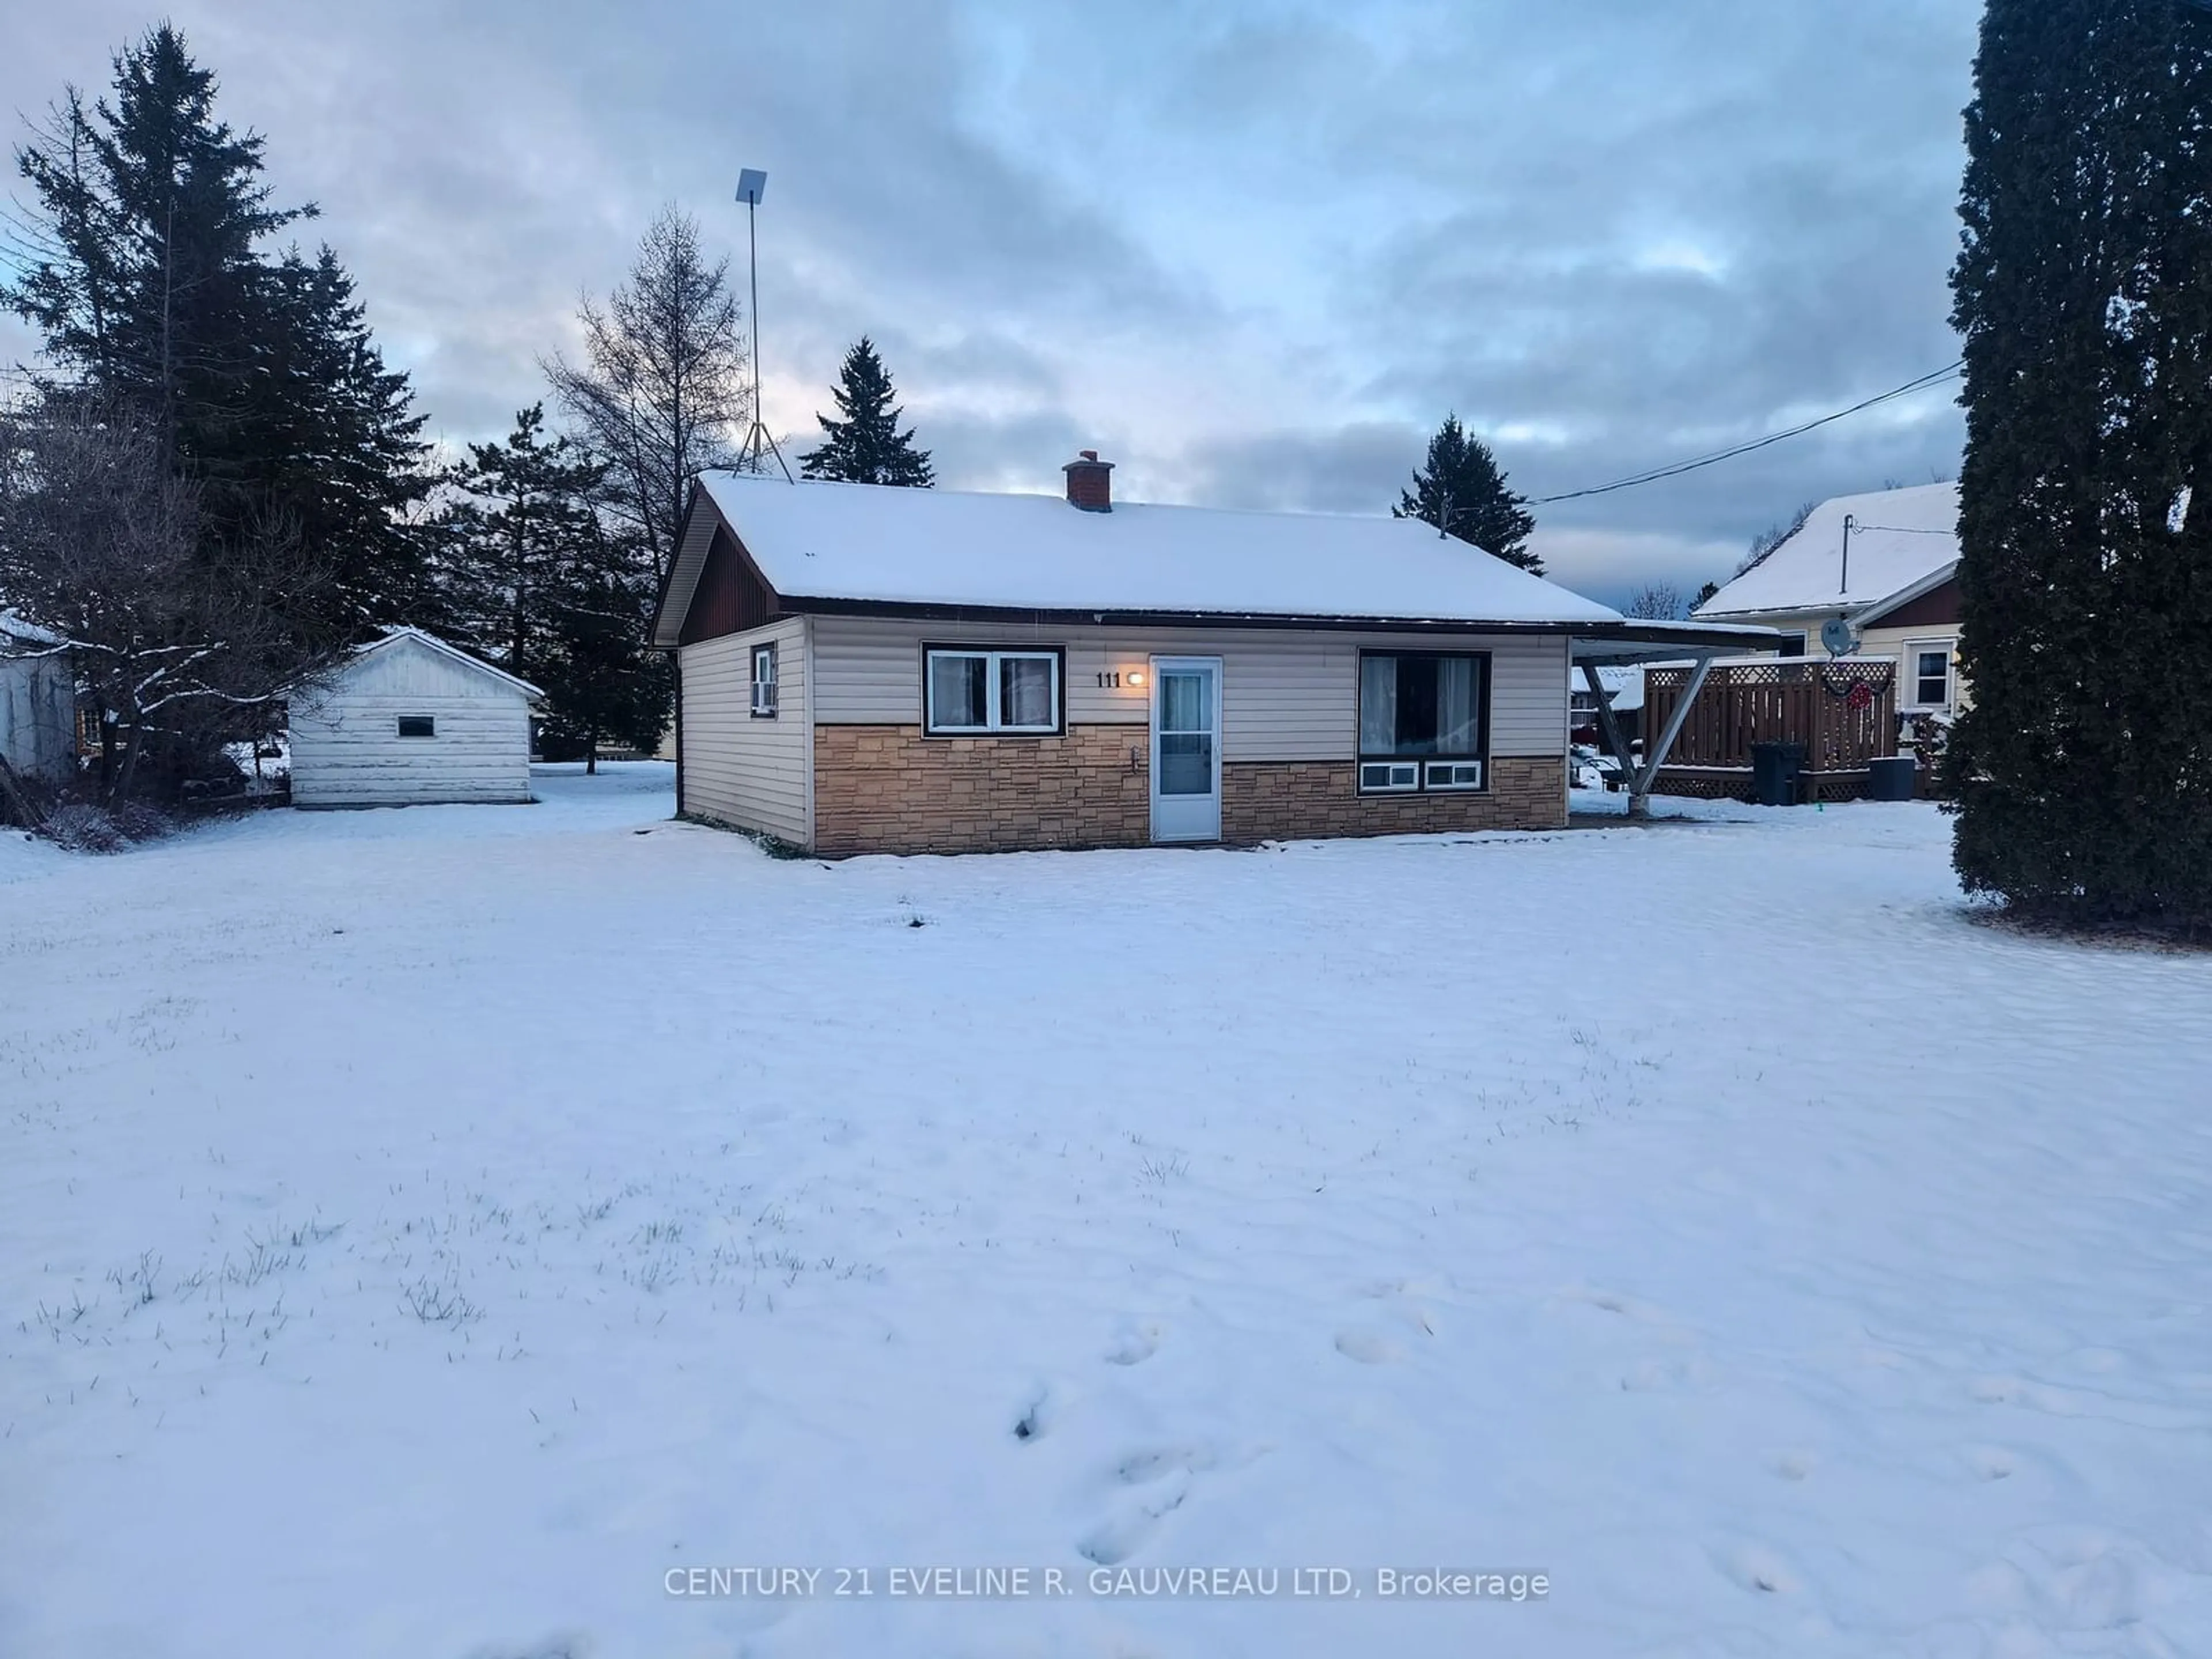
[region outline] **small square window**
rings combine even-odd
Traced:
[[[397,736],[401,738],[433,738],[435,735],[435,723],[434,716],[424,714],[402,715],[397,717]]]
[[[775,719],[778,710],[777,652],[775,645],[772,642],[756,646],[752,649],[751,714],[753,718]]]

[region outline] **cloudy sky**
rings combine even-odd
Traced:
[[[1491,441],[1517,489],[1541,497],[1749,439],[1850,404],[1954,361],[1946,289],[1977,8],[1972,0],[1458,0],[1450,3],[980,3],[838,0],[798,7],[653,0],[302,4],[297,0],[179,0],[167,12],[221,76],[227,117],[264,132],[279,199],[319,201],[324,235],[356,274],[387,356],[410,371],[434,431],[452,441],[494,434],[541,391],[535,359],[571,343],[576,297],[614,283],[656,206],[680,203],[743,270],[744,211],[730,200],[740,165],[768,169],[761,278],[768,419],[778,433],[810,434],[846,343],[874,336],[948,487],[1057,489],[1059,464],[1081,445],[1115,459],[1121,497],[1326,511],[1384,511],[1448,409]],[[1945,386],[1683,479],[1539,510],[1538,544],[1561,580],[1610,600],[1650,581],[1725,576],[1751,536],[1806,498],[1954,475],[1962,424]],[[112,0],[16,8],[0,58],[0,113],[36,113],[69,82],[104,84],[109,54],[161,14]],[[29,337],[0,323],[0,356],[21,360]]]

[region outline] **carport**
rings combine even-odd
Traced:
[[[1715,660],[1724,657],[1775,653],[1784,640],[1779,630],[1759,626],[1687,622],[1631,622],[1616,625],[1595,624],[1570,639],[1570,657],[1595,700],[1601,732],[1627,786],[1629,817],[1640,818],[1649,816],[1649,795]],[[1599,670],[1601,666],[1688,663],[1692,675],[1686,690],[1659,729],[1648,734],[1640,764],[1621,731]]]

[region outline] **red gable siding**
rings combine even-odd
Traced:
[[[1869,624],[1884,629],[1952,625],[1960,621],[1960,599],[1957,580],[1954,577]]]
[[[756,628],[775,618],[781,610],[775,595],[753,568],[726,528],[717,528],[679,635],[679,644],[690,645]]]

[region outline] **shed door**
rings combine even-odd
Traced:
[[[1221,662],[1218,658],[1152,658],[1153,685],[1151,757],[1152,840],[1163,842],[1216,841],[1221,835]]]

